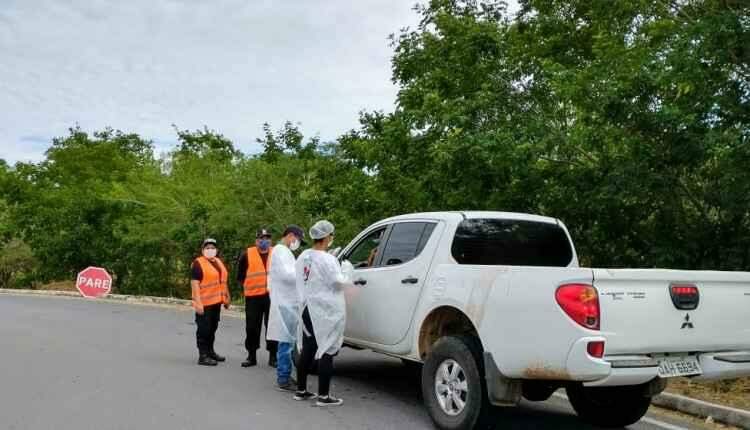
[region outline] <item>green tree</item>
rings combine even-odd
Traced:
[[[21,237],[31,248],[40,265],[39,276],[41,281],[56,279],[72,279],[77,271],[90,265],[100,265],[114,271],[117,286],[122,282],[126,274],[121,258],[122,244],[115,235],[112,226],[118,219],[127,215],[126,205],[108,198],[112,185],[125,181],[137,171],[152,163],[152,151],[150,143],[133,134],[127,134],[109,129],[89,135],[75,127],[67,137],[54,139],[44,161],[36,164],[17,164],[13,172],[15,185],[8,198],[13,206],[13,220]]]
[[[687,268],[748,268],[748,176],[740,166],[747,164],[750,87],[748,80],[748,5],[741,1],[650,2],[522,1],[518,16],[509,16],[502,2],[434,0],[416,9],[422,18],[419,28],[394,37],[393,80],[400,87],[394,114],[364,113],[360,128],[340,139],[346,159],[370,173],[371,195],[378,196],[386,213],[436,209],[487,209],[538,212],[561,218],[569,224],[586,263],[612,266],[667,266]]]
[[[522,1],[522,9],[511,31],[515,53],[525,72],[528,91],[536,94],[538,112],[554,126],[547,128],[557,168],[548,170],[549,183],[554,184],[553,191],[545,193],[544,207],[569,220],[590,261],[595,264],[625,266],[664,266],[688,268],[748,268],[748,176],[732,167],[747,160],[749,127],[750,87],[748,76],[749,7],[746,2],[720,1],[664,2],[623,1],[616,4],[579,1]]]

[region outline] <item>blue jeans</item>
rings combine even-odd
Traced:
[[[293,343],[280,342],[278,343],[277,358],[277,382],[280,386],[289,382],[292,370],[292,353]]]

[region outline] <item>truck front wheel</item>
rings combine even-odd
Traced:
[[[615,428],[628,426],[638,421],[646,414],[651,402],[651,397],[645,396],[643,386],[592,387],[585,387],[579,384],[568,386],[566,390],[571,404],[581,420],[600,427]]]
[[[470,429],[485,419],[490,408],[487,398],[481,358],[481,347],[476,339],[470,336],[446,336],[438,340],[424,363],[421,382],[423,398],[431,418],[438,428],[454,430],[459,429]]]

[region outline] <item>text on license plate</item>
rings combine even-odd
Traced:
[[[684,376],[699,375],[703,372],[698,361],[697,357],[665,357],[658,360],[659,361],[658,375],[662,378]]]

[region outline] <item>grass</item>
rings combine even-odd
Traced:
[[[750,410],[750,378],[733,379],[714,382],[694,382],[686,378],[677,378],[669,382],[667,391],[675,394],[679,394],[698,399],[710,402],[747,410]]]
[[[45,284],[37,285],[35,289],[39,290],[56,291],[78,291],[75,285],[75,281],[56,281],[58,282],[53,282]]]

